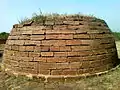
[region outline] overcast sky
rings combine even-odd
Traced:
[[[34,12],[38,13],[40,8],[41,9],[43,13],[53,13],[51,12],[60,13],[66,13],[70,14],[77,13],[79,12],[84,14],[93,15],[100,18],[105,20],[113,32],[114,31],[119,31],[120,33],[120,0],[1,0],[0,5],[0,32],[10,32],[12,25],[18,23],[18,20],[23,19],[25,17],[31,17]]]

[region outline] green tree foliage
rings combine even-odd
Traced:
[[[113,32],[113,34],[115,38],[116,42],[118,40],[120,40],[120,32]]]
[[[9,33],[3,32],[1,32],[0,35],[0,39],[7,39],[9,35]]]

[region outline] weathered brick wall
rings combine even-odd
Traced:
[[[60,17],[56,20],[50,21],[52,20],[47,19],[44,23],[36,24],[35,23],[19,25],[18,24],[14,25],[12,29],[9,37],[6,43],[4,54],[4,61],[3,61],[5,68],[15,72],[35,74],[38,75],[79,75],[87,73],[93,74],[94,73],[100,72],[111,69],[112,68],[117,64],[117,53],[114,39],[111,33],[109,28],[105,22],[104,20],[98,19],[92,17],[88,17],[82,16],[78,18],[72,17],[64,17],[60,18]]]

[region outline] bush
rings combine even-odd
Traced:
[[[113,34],[115,38],[116,41],[120,40],[120,32],[113,32]]]
[[[1,32],[0,35],[0,39],[7,39],[9,35],[9,33],[3,32]]]

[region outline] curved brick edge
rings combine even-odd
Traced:
[[[2,70],[6,72],[7,74],[11,76],[14,75],[16,77],[20,76],[24,76],[32,80],[32,79],[36,78],[41,80],[43,82],[49,82],[60,81],[64,82],[69,81],[74,81],[72,80],[77,81],[78,81],[78,80],[90,77],[100,76],[108,73],[116,70],[120,67],[120,65],[118,65],[115,67],[109,70],[102,72],[100,72],[92,74],[88,73],[79,75],[69,75],[63,76],[65,75],[58,75],[60,76],[56,75],[47,75],[37,74],[23,73],[19,72],[15,72],[10,69],[6,68],[5,70],[3,65],[3,63],[1,66]]]

